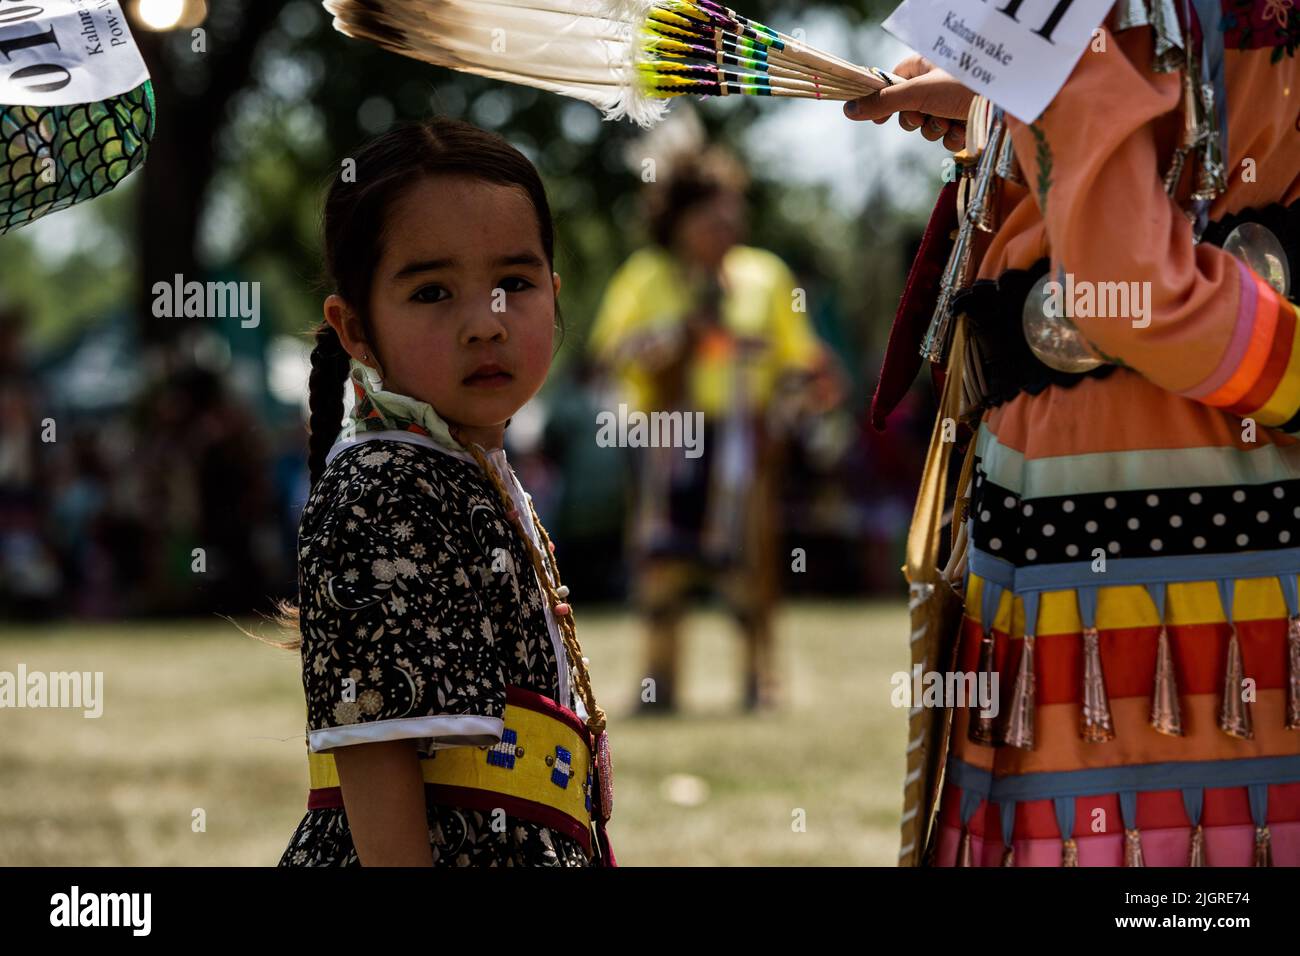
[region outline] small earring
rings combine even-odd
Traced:
[[[383,375],[382,370],[367,363],[363,360],[369,359],[369,353],[363,353],[362,357],[364,373],[372,388],[377,388],[382,387],[383,379]]]

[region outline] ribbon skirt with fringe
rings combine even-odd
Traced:
[[[988,413],[979,430],[968,527],[971,541],[957,672],[995,692],[985,708],[957,706],[949,749],[934,861],[938,865],[1230,865],[1300,865],[1300,443],[1263,428],[1253,435],[1240,420],[1163,391],[1123,368],[1109,378],[1019,398]]]

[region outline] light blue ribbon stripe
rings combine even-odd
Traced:
[[[1267,785],[1257,784],[1249,787],[1248,792],[1248,800],[1253,821],[1257,827],[1267,825],[1268,796]]]
[[[1074,799],[1058,797],[1054,799],[1054,809],[1059,831],[1063,838],[1069,838],[1073,834],[1075,815]]]
[[[1002,594],[1004,589],[995,584],[991,584],[982,590],[981,603],[981,625],[984,632],[989,632],[993,626]]]
[[[1163,623],[1166,618],[1167,585],[1163,582],[1154,582],[1147,585],[1147,589],[1156,607],[1158,618]]]
[[[1004,842],[1004,846],[1011,847],[1013,840],[1016,805],[1016,801],[1008,801],[1000,804],[1001,828]]]
[[[969,557],[969,572],[1018,594],[1034,591],[1066,590],[1079,588],[1215,580],[1300,576],[1300,548],[1230,554],[1195,555],[1149,558],[1106,558],[1106,572],[1093,572],[1089,561],[1048,564],[1018,568],[1010,562],[971,546]]]
[[[1195,788],[1264,785],[1300,782],[1300,755],[1290,756],[1195,762],[1176,762],[1069,771],[1036,773],[1000,778],[955,758],[950,758],[947,770],[951,782],[957,787],[997,803],[1064,797],[1090,796],[1131,791],[1141,792]]]
[[[1137,827],[1137,793],[1133,791],[1125,791],[1120,794],[1121,814],[1125,829],[1133,829]]]
[[[1281,583],[1285,601],[1288,609],[1288,615],[1292,617],[1300,615],[1300,583],[1295,576],[1288,575],[1281,578]]]
[[[1025,619],[1025,636],[1036,636],[1037,632],[1040,596],[1039,592],[1028,592],[1023,599]]]

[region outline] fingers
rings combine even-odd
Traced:
[[[932,65],[921,56],[912,54],[901,61],[890,71],[896,75],[905,79],[910,79],[928,72],[933,69]]]
[[[942,139],[948,131],[950,125],[948,120],[938,117],[929,116],[921,127],[921,131],[924,138],[930,141],[936,141]]]
[[[971,93],[942,71],[932,70],[927,73],[884,88],[846,103],[844,110],[846,116],[855,120],[879,120],[895,113],[913,112],[953,120],[963,120],[969,108]]]
[[[916,90],[910,82],[884,88],[876,92],[845,103],[844,112],[850,119],[882,121],[897,112],[918,107],[920,99],[925,95],[923,90]]]
[[[898,114],[899,125],[906,131],[915,131],[920,129],[925,137],[933,142],[942,138],[944,146],[955,153],[965,147],[965,123],[930,116],[916,111],[903,111]],[[886,123],[889,117],[882,117],[872,121],[878,124]]]
[[[900,111],[925,109],[927,100],[934,95],[926,83],[906,82],[885,87],[876,92],[846,103],[844,109],[846,116],[858,120],[871,120],[878,123],[884,122],[891,115]],[[933,71],[934,67],[923,58],[913,54],[896,65],[892,72],[905,80],[912,80]]]
[[[943,144],[948,151],[957,152],[964,148],[965,142],[965,124],[954,122],[950,124],[948,130],[943,139]]]
[[[895,113],[913,112],[918,116],[920,111],[928,111],[927,107],[933,96],[932,91],[921,80],[907,82],[884,88],[874,93],[846,102],[844,110],[846,116],[857,121],[868,120],[882,122]]]
[[[938,69],[919,55],[911,55],[895,65],[892,72],[906,81],[846,103],[844,107],[845,115],[854,120],[870,120],[878,125],[887,122],[890,116],[897,114],[900,126],[907,131],[919,130],[928,141],[943,141],[945,148],[955,152],[965,147],[965,118],[972,93],[943,71]]]

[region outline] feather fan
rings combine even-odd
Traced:
[[[871,93],[898,80],[884,71],[858,66],[794,40],[711,0],[323,0],[339,32],[406,56],[458,71],[529,86],[583,100],[599,108],[607,119],[627,118],[645,127],[661,120],[670,97],[691,94],[705,96],[750,95],[845,100]]]

